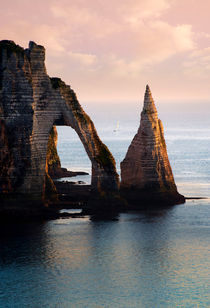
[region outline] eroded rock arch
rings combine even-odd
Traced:
[[[114,158],[106,146],[102,143],[90,118],[84,111],[78,101],[75,92],[59,78],[50,78],[47,74],[45,66],[45,48],[32,42],[29,43],[29,48],[25,50],[11,41],[0,41],[0,119],[1,123],[0,140],[2,146],[0,150],[0,164],[7,162],[7,169],[4,173],[0,171],[0,186],[2,191],[9,192],[14,192],[33,195],[41,198],[45,196],[46,190],[46,156],[49,133],[54,125],[64,125],[72,127],[77,133],[92,163],[92,196],[101,196],[104,201],[107,198],[109,205],[113,197],[118,195],[119,183],[119,178],[116,171]]]

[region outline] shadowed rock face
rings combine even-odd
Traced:
[[[44,47],[37,45],[33,42],[29,42],[29,48],[25,50],[11,41],[0,41],[0,140],[1,144],[0,157],[0,165],[6,161],[5,170],[0,172],[0,189],[6,191],[11,191],[14,193],[29,194],[37,197],[38,199],[46,197],[46,190],[51,191],[50,186],[50,179],[47,173],[46,166],[47,147],[50,133],[52,129],[53,125],[64,125],[72,127],[77,133],[92,163],[92,194],[94,201],[102,196],[103,200],[109,200],[109,206],[114,197],[118,195],[119,181],[115,166],[115,162],[107,147],[102,143],[98,136],[93,123],[89,117],[84,111],[78,101],[75,92],[59,78],[50,78],[47,74],[45,66],[45,51]],[[96,203],[95,207],[100,206],[100,203]]]
[[[184,197],[179,194],[176,187],[171,167],[168,158],[162,123],[158,116],[157,112],[151,93],[149,86],[147,84],[144,100],[143,110],[141,114],[141,119],[140,126],[137,133],[132,141],[125,158],[121,163],[121,190],[122,194],[130,203],[143,208],[145,204],[174,204],[184,202]]]

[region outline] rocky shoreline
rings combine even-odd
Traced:
[[[81,185],[76,182],[72,182],[64,181],[65,182],[54,181],[58,194],[58,198],[57,202],[53,202],[44,207],[34,199],[30,199],[30,205],[25,198],[25,196],[19,195],[0,196],[0,201],[1,205],[0,212],[0,223],[6,223],[32,221],[43,221],[56,219],[73,218],[83,218],[88,215],[92,219],[112,219],[121,213],[125,213],[136,211],[144,213],[145,212],[166,209],[172,207],[173,205],[166,204],[152,200],[150,204],[147,199],[141,202],[141,206],[133,204],[125,205],[116,209],[118,210],[111,212],[104,212],[93,214],[86,211],[86,206],[91,195],[91,185]],[[187,197],[186,200],[208,199],[204,197]],[[81,212],[75,213],[67,212],[71,209],[81,209]],[[180,200],[179,204],[185,203]]]
[[[57,204],[58,207],[62,209],[63,208],[84,208],[84,207],[87,203],[90,197],[91,191],[91,185],[83,185],[77,184],[73,182],[66,182],[68,181],[62,182],[58,181],[54,181],[58,194],[58,198],[59,202]]]
[[[61,168],[57,170],[53,173],[50,174],[51,178],[54,179],[59,179],[64,178],[73,177],[81,175],[89,175],[89,173],[80,171],[70,171],[65,168],[61,167],[63,168]]]

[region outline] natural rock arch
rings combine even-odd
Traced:
[[[108,149],[101,141],[98,136],[93,123],[89,117],[84,111],[78,101],[75,92],[59,78],[50,78],[47,74],[45,66],[45,48],[32,42],[29,43],[29,48],[25,50],[11,41],[0,41],[0,119],[1,123],[0,132],[0,141],[2,144],[0,151],[0,165],[7,161],[7,166],[6,171],[0,173],[0,183],[1,189],[5,191],[25,194],[31,194],[39,198],[46,195],[46,185],[50,183],[50,179],[46,172],[46,157],[49,134],[54,125],[64,125],[72,127],[77,133],[92,163],[92,202],[96,208],[98,204],[93,202],[95,198],[101,197],[108,205],[112,204],[113,197],[118,197],[119,181],[118,175],[116,171],[114,158]]]

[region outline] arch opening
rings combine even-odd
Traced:
[[[59,200],[68,202],[67,207],[80,207],[87,203],[90,196],[91,188],[91,162],[80,139],[75,131],[71,127],[62,125],[56,126],[54,125],[51,130],[49,136],[47,155],[47,170],[49,175],[53,181],[57,191]],[[65,206],[64,202],[63,206]]]

